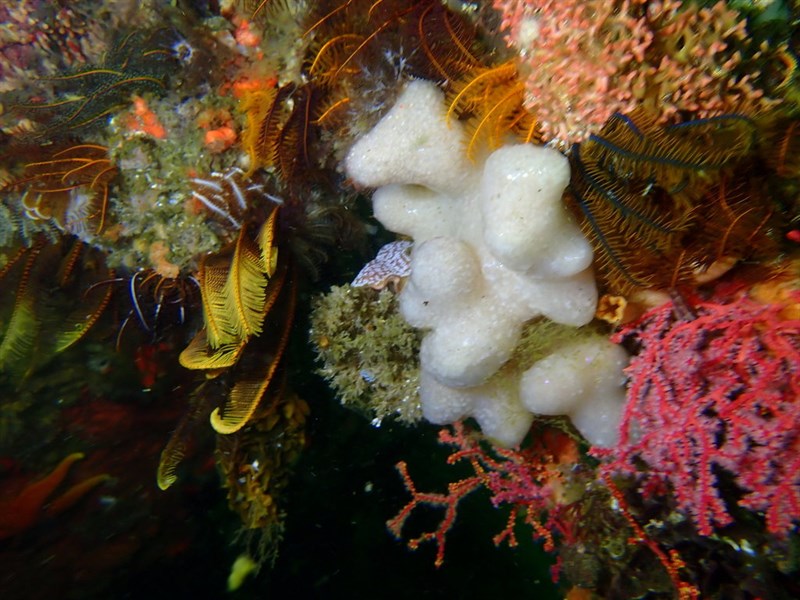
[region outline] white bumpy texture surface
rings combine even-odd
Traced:
[[[472,415],[487,436],[506,446],[520,443],[532,421],[531,411],[550,414],[570,414],[589,441],[601,445],[613,444],[622,401],[622,369],[627,359],[621,349],[601,339],[566,349],[566,357],[550,356],[521,377],[494,376],[513,353],[525,322],[540,315],[562,324],[580,326],[592,320],[598,298],[591,266],[592,249],[560,200],[569,180],[569,161],[556,150],[527,144],[505,146],[474,164],[466,158],[463,125],[446,117],[443,95],[433,83],[412,80],[383,119],[353,146],[345,160],[345,171],[356,184],[377,188],[373,196],[374,215],[387,229],[414,238],[410,277],[400,296],[401,313],[411,325],[427,330],[419,353],[422,370],[420,392],[425,418],[440,425]],[[555,366],[553,371],[571,383],[570,366],[588,374],[580,388],[585,394],[552,392],[536,367],[549,359]],[[597,419],[589,418],[597,405]],[[595,422],[605,423],[596,432]]]

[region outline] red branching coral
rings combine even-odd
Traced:
[[[631,380],[617,448],[600,453],[609,461],[603,466],[604,474],[626,474],[642,478],[645,495],[663,482],[670,483],[679,509],[691,516],[700,534],[706,535],[734,521],[726,502],[734,495],[721,493],[722,470],[727,471],[741,491],[739,506],[765,514],[767,530],[785,536],[800,519],[800,321],[797,317],[800,290],[789,291],[778,300],[767,303],[756,301],[751,294],[728,287],[717,290],[709,300],[693,297],[672,301],[650,311],[639,321],[622,329],[612,339],[616,342],[634,343],[641,348],[626,371]]]
[[[472,492],[483,487],[490,491],[493,506],[509,505],[511,509],[506,527],[493,538],[495,545],[505,542],[512,546],[518,545],[514,530],[518,515],[524,515],[525,522],[531,526],[536,537],[545,540],[544,548],[551,552],[554,548],[552,532],[565,530],[559,519],[561,512],[559,508],[563,500],[563,473],[561,465],[573,465],[578,459],[578,451],[574,440],[559,430],[549,429],[522,450],[511,450],[482,444],[461,422],[456,422],[451,429],[445,428],[439,432],[439,442],[456,448],[447,460],[449,465],[464,460],[471,465],[474,475],[449,484],[447,493],[418,492],[408,472],[406,462],[400,462],[397,467],[412,498],[394,518],[387,522],[390,531],[400,539],[407,520],[417,507],[424,505],[445,508],[445,515],[435,531],[424,533],[408,541],[409,548],[416,549],[424,542],[435,541],[437,546],[435,565],[440,566],[444,559],[446,535],[456,521],[458,503]]]

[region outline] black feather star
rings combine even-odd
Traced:
[[[613,292],[626,293],[636,288],[671,287],[688,280],[717,260],[748,245],[739,242],[762,235],[771,212],[757,186],[752,186],[748,203],[727,203],[719,191],[751,166],[757,139],[757,130],[752,120],[740,115],[725,115],[661,127],[639,110],[630,115],[614,114],[600,132],[572,149],[571,198],[581,218],[583,230],[595,247],[599,272]]]
[[[102,121],[123,106],[129,103],[131,94],[149,91],[156,94],[164,93],[166,76],[177,67],[177,59],[169,45],[169,33],[162,30],[149,34],[132,32],[122,36],[107,54],[102,63],[76,72],[40,80],[51,82],[59,96],[52,102],[37,104],[24,104],[14,107],[25,112],[32,120],[41,122],[46,126],[37,131],[37,135],[51,137],[56,134],[72,135]]]

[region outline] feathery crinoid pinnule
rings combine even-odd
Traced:
[[[86,239],[100,233],[105,225],[108,206],[110,184],[119,171],[108,155],[108,148],[94,144],[77,144],[53,152],[41,160],[27,163],[22,177],[6,186],[11,189],[25,189],[21,202],[26,216],[38,220],[50,221],[61,231]]]
[[[615,114],[599,133],[591,135],[587,141],[573,146],[571,155],[572,173],[569,196],[581,218],[583,230],[594,246],[600,273],[612,292],[623,293],[638,288],[666,288],[691,281],[717,261],[742,258],[775,249],[769,238],[768,223],[773,213],[771,203],[758,178],[746,185],[744,177],[751,177],[757,145],[757,129],[753,121],[741,115],[726,115],[669,126],[660,126],[643,111],[638,110],[628,115]]]
[[[447,116],[449,120],[456,115],[467,121],[467,132],[469,139],[466,151],[468,156],[474,160],[481,146],[493,151],[511,139],[522,143],[541,142],[541,133],[536,118],[524,105],[524,86],[514,62],[510,61],[496,66],[477,66],[471,69],[449,87],[447,93],[448,107]]]
[[[111,287],[99,284],[113,277],[113,271],[107,268],[98,251],[73,238],[62,238],[58,243],[48,244],[41,235],[30,248],[20,247],[0,271],[0,279],[5,289],[14,291],[5,295],[0,305],[0,372],[12,373],[22,380],[85,337],[95,325],[108,306],[112,293]]]

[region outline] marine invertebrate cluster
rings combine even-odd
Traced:
[[[46,77],[54,75],[63,68],[79,65],[98,57],[105,48],[102,39],[103,25],[97,17],[97,3],[84,2],[66,6],[56,6],[34,0],[23,0],[0,7],[0,92],[7,92],[24,88],[32,77]]]
[[[368,288],[345,285],[334,287],[326,294],[318,299],[312,313],[310,336],[323,366],[319,371],[329,382],[344,405],[365,413],[377,424],[389,416],[409,424],[422,418],[418,395],[419,387],[418,357],[420,336],[399,314],[396,294],[386,288],[378,292]]]
[[[90,240],[104,229],[108,207],[109,185],[119,172],[108,155],[108,148],[93,144],[76,144],[55,151],[46,159],[25,164],[22,178],[14,181],[8,188],[25,190],[21,202],[27,217],[37,220],[51,221],[60,231],[75,235],[84,240]]]
[[[441,566],[445,556],[446,536],[456,518],[458,505],[466,496],[483,487],[489,489],[493,506],[512,505],[506,528],[494,537],[495,545],[505,542],[512,546],[517,544],[515,530],[518,518],[523,515],[525,523],[531,526],[535,536],[544,539],[547,551],[554,549],[553,532],[559,528],[560,508],[566,494],[567,477],[565,473],[578,459],[576,442],[558,429],[546,429],[533,445],[522,451],[509,450],[493,447],[487,449],[485,441],[481,441],[459,421],[451,429],[442,429],[439,434],[439,442],[455,447],[447,463],[469,462],[473,472],[469,477],[450,484],[446,494],[419,492],[409,474],[406,463],[401,462],[397,466],[406,487],[413,497],[388,524],[390,531],[400,539],[407,520],[418,507],[426,505],[445,508],[445,515],[435,531],[424,533],[408,542],[409,549],[417,549],[423,542],[434,541],[437,547],[435,565]],[[549,516],[543,524],[538,520],[549,510]]]
[[[16,386],[21,385],[25,377],[82,339],[97,322],[111,299],[110,286],[96,285],[113,277],[113,273],[104,265],[98,252],[73,239],[66,239],[57,244],[47,244],[40,236],[31,248],[21,246],[9,257],[0,272],[0,280],[8,291],[2,299],[2,341],[0,345],[0,373],[16,375]]]
[[[164,140],[167,136],[167,131],[154,112],[148,106],[145,99],[135,94],[132,96],[133,104],[133,114],[127,119],[126,128],[132,133],[151,137],[158,140]]]
[[[223,226],[222,232],[228,234],[241,228],[243,218],[253,203],[252,194],[263,190],[263,186],[252,182],[244,182],[244,172],[238,168],[233,168],[223,173],[213,172],[205,177],[195,177],[191,178],[192,190],[192,197],[214,218],[221,221]]]
[[[242,229],[230,255],[220,254],[207,257],[201,262],[197,277],[202,299],[204,326],[181,354],[180,361],[185,368],[216,372],[236,366],[249,341],[264,331],[265,321],[282,291],[286,276],[287,265],[282,264],[279,273],[277,248],[272,244],[278,208],[273,208],[271,215],[262,227],[255,244],[248,236],[246,228]],[[266,370],[250,371],[244,380],[235,385],[223,406],[215,409],[211,416],[212,425],[220,433],[235,433],[249,421],[270,383],[283,354],[291,325],[293,309],[290,308],[283,324],[276,323],[279,331],[270,361],[266,364]]]
[[[252,47],[260,37],[241,20],[231,40],[247,42],[246,47],[225,47],[226,21],[201,22],[202,7],[179,12],[147,4],[143,14],[121,32],[108,32],[109,52],[3,98],[4,122],[19,121],[3,140],[18,150],[16,160],[3,165],[4,206],[13,219],[13,227],[27,233],[31,222],[48,234],[8,259],[2,275],[17,286],[17,294],[5,296],[1,350],[3,371],[26,374],[83,336],[116,295],[109,319],[118,317],[117,351],[127,353],[126,325],[136,322],[163,356],[182,344],[189,327],[195,327],[189,311],[197,300],[203,303],[204,326],[180,357],[186,365],[214,384],[191,386],[186,414],[164,451],[157,479],[163,489],[174,483],[192,426],[208,412],[216,429],[236,446],[220,456],[230,476],[231,506],[243,499],[261,505],[262,518],[250,518],[247,527],[278,528],[283,515],[276,498],[302,444],[305,402],[289,394],[280,368],[293,322],[296,281],[291,263],[292,239],[315,229],[305,223],[321,194],[305,185],[303,195],[286,193],[290,171],[307,166],[289,153],[296,120],[293,113],[280,125],[285,171],[266,174],[255,159],[247,176],[236,165],[241,155],[233,145],[240,124],[231,115],[236,100],[221,97],[233,79],[262,59]],[[250,452],[250,439],[257,446],[265,434],[275,439],[258,450],[264,468],[245,488],[238,488],[242,460],[259,462]],[[152,369],[144,349],[130,351],[147,391],[157,390],[165,369]],[[88,253],[96,265],[82,259],[80,242],[64,267],[53,254],[69,247],[74,234],[95,246]],[[60,266],[58,289],[37,299],[44,269]],[[79,309],[60,301],[60,293],[86,294]],[[55,296],[62,314],[64,333],[49,313]],[[210,58],[211,49],[220,68],[210,72],[195,59]],[[225,127],[230,131],[220,145],[207,135]],[[301,110],[301,95],[280,98]],[[316,247],[306,253],[315,259],[324,254]],[[154,14],[162,15],[158,27],[148,21]],[[277,205],[287,213],[278,226]],[[116,273],[105,267],[108,262],[120,268]],[[243,518],[256,509],[241,510]]]
[[[191,310],[196,304],[198,292],[196,280],[192,277],[185,277],[176,273],[173,268],[166,272],[151,269],[145,269],[133,273],[129,278],[119,277],[100,283],[113,284],[123,283],[127,289],[127,297],[130,302],[130,309],[120,326],[117,338],[118,349],[126,327],[132,319],[145,331],[157,336],[165,328],[176,323],[182,326],[189,318]]]
[[[741,50],[748,45],[746,23],[736,11],[719,2],[710,7],[703,7],[698,3],[673,0],[646,3],[639,0],[581,2],[553,0],[497,0],[492,4],[500,11],[502,27],[507,33],[507,42],[518,51],[521,64],[526,72],[526,104],[538,117],[546,140],[565,146],[581,141],[597,130],[616,112],[628,113],[642,104],[661,124],[683,121],[687,114],[696,119],[733,112],[753,115],[778,103],[765,94],[760,74],[751,62],[748,66]],[[751,47],[750,61],[761,51]]]
[[[448,88],[448,120],[456,113],[466,122],[469,141],[466,150],[469,157],[473,159],[478,151],[485,149],[494,150],[506,143],[506,138],[510,135],[517,137],[520,143],[538,142],[542,139],[538,119],[524,107],[524,86],[514,62],[508,61],[496,66],[484,67],[480,66],[471,68]]]
[[[689,514],[700,534],[707,536],[733,522],[731,503],[765,515],[767,531],[784,536],[793,531],[800,518],[800,480],[798,476],[798,450],[800,442],[797,401],[800,390],[800,320],[796,319],[800,293],[790,287],[777,300],[761,302],[745,290],[721,284],[708,299],[695,294],[662,305],[616,334],[614,340],[633,342],[641,348],[626,371],[631,380],[620,430],[620,442],[613,450],[600,453],[608,460],[602,471],[611,474],[625,474],[644,481],[645,494],[653,493],[658,482],[667,482],[675,496],[679,510]],[[741,492],[737,500],[723,482],[723,470]]]
[[[510,506],[509,523],[494,540],[516,544],[514,522],[523,518],[550,548],[558,543],[579,584],[607,591],[630,575],[629,597],[669,589],[665,575],[652,587],[636,549],[644,544],[662,561],[679,593],[690,593],[682,580],[684,551],[664,507],[632,493],[629,481],[672,485],[679,508],[694,512],[701,534],[718,531],[734,513],[730,498],[755,512],[770,510],[765,530],[790,536],[796,524],[796,482],[765,456],[770,452],[795,468],[794,416],[787,389],[796,394],[796,292],[752,291],[748,296],[694,290],[682,302],[673,287],[708,281],[741,259],[770,259],[796,241],[797,174],[795,117],[748,114],[777,104],[770,96],[792,84],[791,54],[781,45],[759,47],[738,13],[720,3],[617,1],[610,2],[345,0],[251,2],[151,3],[118,34],[90,37],[73,36],[87,7],[65,10],[64,34],[36,37],[39,48],[68,48],[64,61],[44,56],[38,78],[0,101],[0,141],[13,157],[0,168],[2,191],[0,279],[12,293],[0,298],[0,383],[13,385],[87,334],[105,313],[104,341],[117,337],[118,360],[129,362],[134,397],[176,395],[182,416],[162,452],[156,478],[163,490],[190,469],[193,430],[211,419],[219,473],[255,561],[272,558],[287,508],[284,495],[292,466],[305,445],[308,404],[295,393],[320,394],[304,375],[304,331],[294,331],[295,315],[309,309],[315,277],[330,285],[356,273],[353,252],[367,231],[383,242],[386,234],[368,220],[352,188],[374,188],[375,217],[401,238],[385,246],[349,285],[335,287],[311,306],[311,335],[324,375],[344,404],[367,414],[376,428],[385,419],[455,423],[441,437],[473,471],[444,494],[420,493],[402,468],[412,499],[390,526],[397,535],[420,504],[445,508],[442,525],[411,542],[436,541],[439,565],[458,502],[474,490],[487,488],[495,506]],[[654,287],[672,290],[673,302],[609,340],[606,325],[595,322],[597,292],[594,267],[616,324],[625,321],[624,298],[609,295]],[[670,429],[649,413],[668,413],[701,388],[715,403],[674,416],[695,419],[686,428],[717,456],[696,458]],[[518,56],[500,48],[491,5],[499,7]],[[96,435],[109,420],[160,404],[129,401],[130,412],[111,411],[90,425]],[[580,455],[585,443],[608,449],[601,470]],[[691,390],[673,383],[682,357],[690,357]],[[134,349],[125,330],[136,322],[149,343]],[[0,426],[22,414],[18,404],[1,404]],[[665,466],[681,451],[689,466],[677,475]],[[0,88],[8,57],[18,49],[1,47]],[[476,419],[483,434],[467,432],[461,418]],[[720,365],[749,360],[726,376]],[[555,148],[573,144],[571,163]],[[567,184],[575,215],[562,202]],[[706,535],[704,548],[726,543]],[[783,61],[757,71],[777,54]],[[763,398],[744,391],[754,382]],[[202,325],[191,313],[202,304]]]
[[[88,127],[107,117],[126,104],[131,93],[148,90],[159,92],[165,89],[165,73],[174,68],[175,58],[169,50],[167,41],[163,39],[148,39],[142,32],[132,31],[121,36],[106,54],[101,65],[87,67],[70,74],[51,78],[57,84],[56,97],[52,102],[24,104],[18,107],[44,126],[34,134],[38,136],[47,136],[71,134]],[[164,37],[164,32],[157,32],[149,37]]]
[[[228,494],[229,505],[240,515],[244,531],[243,535],[245,543],[251,547],[260,564],[273,562],[277,552],[277,545],[283,534],[283,521],[286,509],[281,500],[289,483],[292,468],[306,445],[305,425],[309,410],[307,403],[296,395],[279,388],[271,401],[263,403],[260,414],[255,415],[250,428],[228,435],[217,437],[216,456]]]
[[[395,0],[376,2],[347,0],[321,3],[310,13],[307,34],[314,37],[310,46],[307,72],[319,85],[322,92],[316,121],[322,128],[332,130],[340,140],[333,145],[336,152],[345,151],[352,141],[372,127],[383,111],[394,99],[398,91],[397,82],[413,76],[435,81],[454,82],[472,69],[481,68],[475,26],[437,0],[424,0],[411,3]]]
[[[302,108],[293,104],[289,108],[287,100],[295,89],[295,85],[287,84],[279,88],[275,86],[265,89],[260,89],[244,92],[240,108],[247,115],[248,123],[242,138],[242,143],[250,158],[249,175],[261,168],[270,168],[291,163],[294,157],[290,153],[295,150],[289,140],[295,135],[292,126],[292,115],[300,116],[303,112]],[[302,147],[306,147],[306,140],[305,136],[298,140]],[[289,172],[288,165],[283,171],[284,178]],[[309,126],[306,116],[305,127]]]

